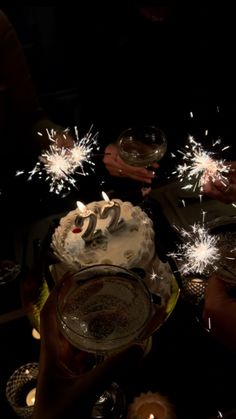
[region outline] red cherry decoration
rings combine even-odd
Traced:
[[[77,227],[76,227],[71,231],[76,234],[81,232],[83,230],[81,228]]]

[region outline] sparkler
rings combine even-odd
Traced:
[[[193,136],[188,137],[189,142],[185,145],[185,151],[179,150],[177,151],[183,156],[183,163],[178,165],[176,169],[177,170],[172,173],[177,175],[182,183],[186,178],[188,182],[182,189],[191,190],[195,191],[199,189],[201,194],[204,185],[210,181],[213,182],[220,182],[224,186],[228,186],[228,180],[227,175],[230,171],[230,167],[224,159],[215,159],[214,157],[215,153],[210,151],[206,151],[200,143],[194,140]],[[213,144],[213,148],[221,143],[221,139],[217,139]],[[220,151],[224,151],[230,147],[226,146]]]
[[[71,147],[59,147],[57,144],[57,132],[54,130],[47,130],[47,134],[50,141],[49,149],[45,151],[39,156],[39,160],[31,171],[30,170],[28,180],[31,180],[33,176],[38,175],[39,179],[45,178],[48,183],[49,181],[50,191],[60,195],[64,191],[70,192],[71,186],[76,187],[76,181],[73,175],[78,174],[84,176],[89,174],[85,168],[85,164],[89,165],[92,170],[95,165],[91,159],[94,154],[94,149],[98,150],[97,138],[97,134],[93,135],[90,129],[86,135],[80,139],[79,136],[77,127],[75,127],[75,140],[71,141]],[[66,143],[69,137],[69,130],[65,129],[62,134]],[[16,174],[17,176],[25,172],[19,171]],[[43,135],[40,132],[39,135]]]
[[[199,223],[195,223],[191,225],[189,231],[184,229],[180,229],[179,231],[182,237],[183,241],[178,247],[176,252],[169,253],[169,256],[173,257],[180,262],[179,272],[186,275],[193,273],[196,274],[209,274],[209,272],[216,269],[217,263],[220,259],[221,253],[218,246],[219,238],[217,235],[211,235],[207,228]]]
[[[168,256],[173,257],[177,262],[179,272],[184,275],[197,274],[208,276],[217,270],[222,275],[232,281],[236,276],[235,264],[236,252],[236,237],[235,232],[230,231],[226,232],[213,233],[212,228],[204,226],[206,212],[202,210],[202,223],[195,223],[189,226],[188,230],[174,226],[182,238],[182,242],[177,246],[177,250],[168,254]]]

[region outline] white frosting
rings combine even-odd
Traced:
[[[88,220],[84,219],[84,224],[81,232],[72,232],[75,228],[75,218],[82,213],[78,208],[70,212],[60,220],[60,223],[53,235],[52,242],[52,246],[54,253],[60,261],[67,265],[67,267],[74,270],[95,264],[110,264],[122,266],[127,268],[138,267],[146,269],[152,260],[155,254],[154,235],[153,224],[151,220],[141,208],[137,206],[133,206],[130,202],[123,202],[118,199],[114,199],[120,205],[121,211],[120,218],[124,221],[121,226],[117,231],[110,233],[107,228],[110,221],[109,215],[106,219],[100,219],[100,213],[106,202],[102,201],[89,203],[86,208],[91,210],[97,214],[97,223],[96,230],[101,230],[101,236],[88,244],[83,240],[82,236],[87,227]]]

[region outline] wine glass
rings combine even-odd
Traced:
[[[153,314],[153,308],[151,294],[142,280],[137,274],[122,267],[104,264],[87,267],[65,278],[58,286],[57,301],[57,317],[62,334],[71,344],[84,351],[94,353],[99,362],[114,351],[118,351],[135,342],[142,340],[146,328]],[[125,410],[125,405],[123,393],[117,384],[113,383],[110,389],[104,392],[93,407],[92,418],[118,418],[123,417]]]
[[[153,163],[159,161],[165,155],[167,148],[167,143],[166,136],[162,130],[154,126],[145,126],[139,127],[129,128],[122,132],[118,138],[117,143],[120,156],[124,162],[132,166],[141,167],[149,167]]]
[[[122,132],[118,138],[117,142],[118,150],[119,155],[124,162],[129,165],[137,167],[145,167],[150,170],[153,171],[152,163],[160,161],[165,154],[167,149],[167,141],[165,133],[159,128],[153,126],[143,125],[145,126],[129,128]],[[143,182],[141,187],[144,197],[145,195],[145,189],[150,188],[150,184]]]

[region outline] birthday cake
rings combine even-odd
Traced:
[[[145,282],[152,294],[158,296],[158,303],[159,307],[165,310],[171,295],[173,284],[173,274],[170,265],[166,262],[162,262],[156,253],[155,246],[155,233],[153,229],[153,222],[143,210],[138,206],[134,206],[129,202],[125,202],[117,199],[108,202],[104,201],[91,202],[82,208],[80,206],[60,219],[59,226],[56,228],[52,237],[51,246],[57,263],[51,266],[51,273],[55,282],[58,282],[67,271],[75,272],[82,268],[97,264],[108,264],[120,266],[127,269],[140,268],[145,271]],[[113,206],[116,206],[115,212]]]
[[[129,269],[134,267],[138,267],[147,270],[155,255],[154,233],[152,220],[147,215],[140,207],[134,206],[129,202],[124,202],[118,199],[109,202],[115,203],[119,210],[119,219],[114,228],[109,228],[112,216],[112,210],[107,212],[104,218],[104,208],[108,206],[105,201],[91,202],[86,207],[86,212],[88,216],[83,218],[84,213],[78,208],[69,212],[66,216],[62,218],[52,237],[52,247],[54,254],[67,270],[75,271],[81,268],[95,264],[111,264],[121,266]],[[86,233],[90,219],[90,213],[95,214],[96,224],[93,235],[86,239]]]

